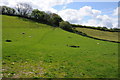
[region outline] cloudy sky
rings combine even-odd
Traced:
[[[77,24],[85,25],[90,26],[99,26],[103,27],[104,26],[110,28],[118,27],[118,11],[119,7],[118,6],[118,1],[120,0],[107,0],[107,2],[104,1],[100,2],[100,0],[96,0],[99,2],[92,1],[94,0],[89,0],[89,2],[86,0],[3,0],[0,2],[0,6],[4,5],[14,8],[16,4],[20,2],[24,2],[30,4],[34,9],[38,9],[44,11],[48,11],[59,14],[65,21],[69,21],[70,23]]]

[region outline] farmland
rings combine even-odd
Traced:
[[[76,30],[80,31],[87,34],[88,35],[96,38],[108,40],[113,41],[119,41],[118,33],[120,32],[114,32],[102,31],[93,29],[83,28],[77,27]]]
[[[2,53],[3,59],[2,57],[3,77],[22,78],[74,78],[116,78],[118,74],[118,43],[116,43],[104,41],[97,40],[85,37],[82,36],[77,34],[68,32],[58,28],[35,22],[25,19],[17,17],[3,15],[2,28]],[[79,48],[69,47],[71,46],[79,46]],[[6,42],[6,40],[10,40],[12,42]],[[117,40],[117,38],[114,39]]]

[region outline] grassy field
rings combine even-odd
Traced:
[[[120,41],[120,39],[117,38],[119,38],[118,35],[119,32],[114,32],[102,31],[93,29],[85,28],[79,28],[81,27],[77,28],[79,27],[75,28],[77,30],[87,34],[88,35],[96,38],[108,40],[113,41],[119,41],[120,43],[119,39]]]
[[[118,74],[118,43],[107,42],[105,41],[96,40],[78,35],[76,34],[65,31],[59,28],[54,28],[50,26],[47,25],[34,22],[24,19],[16,17],[8,16],[3,15],[3,29],[2,27],[3,33],[3,38],[2,42],[3,46],[3,57],[2,61],[3,73],[3,77],[22,78],[56,78],[54,77],[61,78],[116,78]],[[68,47],[73,45],[77,46],[81,46],[78,48]],[[6,42],[6,40],[10,40],[13,42]]]

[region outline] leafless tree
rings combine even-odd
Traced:
[[[32,12],[32,8],[31,5],[30,5],[26,3],[19,3],[16,5],[16,9],[18,13],[19,14],[23,16],[26,16]]]

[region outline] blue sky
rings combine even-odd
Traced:
[[[74,9],[78,9],[84,6],[91,6],[96,9],[100,9],[99,10],[106,8],[104,9],[112,8],[116,8],[118,6],[118,2],[74,2],[70,3],[66,5],[68,9],[69,8]],[[59,9],[63,7],[65,5],[58,5],[53,7],[57,9],[58,7]]]
[[[68,8],[71,9],[77,9],[77,10],[81,8],[82,7],[86,6],[90,6],[95,9],[103,11],[104,14],[111,14],[112,11],[117,7],[118,7],[118,2],[74,2],[64,5],[57,5],[52,8],[56,9],[59,10],[59,11],[63,9],[63,8],[65,5],[68,10]]]

